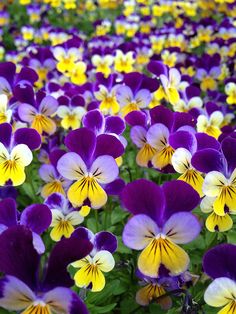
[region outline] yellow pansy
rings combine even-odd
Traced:
[[[108,89],[103,85],[99,85],[99,90],[95,92],[94,93],[95,96],[97,100],[101,101],[99,108],[105,114],[109,114],[107,113],[113,114],[117,114],[119,111],[120,107],[117,101],[116,96],[116,90],[118,86],[114,86],[109,92]]]
[[[83,259],[76,262],[72,263],[72,266],[76,268],[80,268],[74,276],[75,284],[81,288],[85,288],[90,287],[91,291],[96,292],[100,291],[104,288],[105,284],[105,278],[102,272],[110,272],[114,268],[115,264],[114,258],[110,252],[105,250],[98,251],[93,257],[89,256]]]
[[[10,153],[0,141],[0,186],[4,186],[7,182],[11,181],[13,186],[17,186],[23,184],[26,178],[25,171],[25,167],[31,163],[33,158],[31,150],[29,149],[27,145],[23,144],[16,145]]]
[[[93,55],[92,60],[93,65],[96,67],[96,72],[100,72],[103,73],[106,78],[111,72],[111,68],[110,68],[113,63],[113,57],[110,55],[106,55],[103,57],[102,57],[98,55]]]
[[[85,73],[87,68],[86,63],[82,62],[84,61],[79,61],[73,65],[73,69],[71,71],[69,75],[70,75],[71,82],[77,85],[81,85],[85,83],[87,79],[86,75]]]
[[[236,84],[232,82],[231,82],[227,84],[226,84],[225,88],[225,92],[227,95],[226,102],[230,105],[236,105]]]
[[[8,98],[5,94],[1,94],[0,97],[0,124],[3,123],[8,122],[8,124],[11,120],[12,112],[12,110],[8,109]]]
[[[61,119],[61,126],[65,129],[76,129],[80,127],[81,122],[82,118],[86,112],[85,108],[84,108],[80,106],[74,107],[70,107],[62,105],[60,106],[59,106],[56,113]]]
[[[133,65],[135,62],[135,60],[133,56],[133,52],[131,51],[130,51],[127,53],[126,54],[121,51],[122,50],[118,50],[117,49],[116,54],[114,61],[114,69],[119,72],[123,72],[128,73],[133,71]]]
[[[224,116],[223,116],[222,112],[218,111],[214,111],[210,116],[210,117],[203,115],[198,116],[197,121],[197,131],[205,133],[218,139],[218,138],[222,132],[221,131],[222,124],[224,120]]]

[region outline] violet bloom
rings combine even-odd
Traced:
[[[215,213],[220,216],[225,216],[226,213],[236,211],[236,139],[232,137],[227,137],[222,141],[221,146],[221,151],[211,148],[207,148],[199,151],[195,153],[192,159],[192,164],[195,168],[203,173],[206,173],[202,189],[204,194],[208,197],[213,197],[214,199],[213,208]]]
[[[32,234],[30,230],[22,226],[16,226],[8,229],[0,235],[0,271],[5,275],[0,281],[1,292],[0,301],[0,306],[10,311],[22,311],[25,313],[41,313],[46,314],[50,313],[63,314],[84,314],[88,313],[87,309],[76,293],[69,289],[73,285],[73,281],[67,271],[67,266],[71,263],[86,256],[92,250],[92,245],[88,240],[78,239],[77,238],[65,239],[56,244],[52,250],[43,272],[40,272],[40,266],[42,262],[40,256],[34,248],[33,243]]]
[[[132,72],[134,73],[125,74],[123,83],[125,83],[116,89],[116,95],[117,101],[121,107],[120,112],[122,116],[126,116],[129,112],[142,109],[147,108],[152,99],[151,92],[153,92],[158,88],[158,83],[156,79],[150,78],[143,74],[136,72]]]
[[[8,198],[0,201],[0,233],[9,228],[15,226],[19,224],[28,228],[32,231],[33,243],[34,247],[40,255],[45,251],[45,247],[43,242],[40,236],[50,225],[52,218],[50,210],[46,205],[42,204],[34,204],[27,207],[20,214],[17,210],[15,200]]]
[[[171,163],[172,156],[176,147],[176,141],[181,141],[183,147],[189,147],[192,143],[192,137],[187,134],[191,133],[195,133],[194,127],[195,125],[195,121],[190,114],[187,113],[173,112],[163,106],[159,106],[150,110],[151,119],[152,125],[147,132],[146,137],[147,141],[156,151],[152,159],[152,165],[160,171],[169,172],[173,171]],[[178,136],[182,133],[182,137]]]
[[[25,167],[31,163],[33,159],[32,151],[40,147],[41,141],[39,134],[33,129],[26,128],[22,128],[15,131],[15,133],[12,132],[12,127],[9,123],[4,123],[0,125],[0,186],[4,186],[6,184],[12,184],[13,186],[17,186],[23,184],[26,178],[25,171]]]
[[[190,211],[197,206],[200,200],[198,193],[190,186],[186,183],[181,181],[173,181],[167,182],[161,187],[150,181],[144,179],[140,179],[128,184],[123,190],[121,197],[123,205],[134,215],[127,223],[123,232],[123,241],[125,245],[133,249],[142,251],[138,259],[138,268],[144,275],[155,278],[159,276],[161,264],[165,267],[170,275],[178,275],[187,270],[190,261],[188,255],[178,244],[184,244],[192,241],[197,237],[201,229],[198,219]]]
[[[236,258],[236,245],[230,244],[221,244],[211,249],[204,255],[203,262],[203,266],[205,273],[213,279],[213,281],[208,287],[205,292],[204,296],[205,302],[211,306],[218,308],[223,308],[217,314],[229,313],[235,313],[236,309],[236,303],[235,299],[236,291],[236,273],[235,266],[234,262]]]
[[[78,207],[82,206],[86,200],[89,200],[91,207],[97,209],[103,206],[107,201],[107,195],[103,188],[103,186],[113,182],[118,176],[119,171],[115,159],[123,154],[124,150],[123,146],[117,138],[111,135],[103,134],[96,136],[94,132],[86,128],[81,128],[70,132],[65,139],[65,144],[70,151],[60,158],[57,165],[58,172],[68,180],[75,181],[70,187],[67,194],[69,200],[73,206]]]
[[[22,96],[23,90],[20,91],[21,96],[26,100],[21,104],[18,109],[18,113],[21,120],[30,124],[31,127],[38,131],[38,133],[42,135],[43,131],[44,132],[50,135],[56,132],[56,125],[54,121],[51,116],[55,114],[57,110],[58,104],[57,100],[53,97],[42,92],[38,92],[36,95],[36,99],[34,99],[34,93],[32,89],[31,91],[31,95],[27,96],[27,94]],[[32,88],[28,85],[28,91]]]
[[[113,269],[115,265],[115,261],[112,255],[117,248],[117,239],[112,233],[103,231],[99,232],[94,235],[91,231],[83,227],[78,227],[71,236],[80,239],[88,240],[93,243],[94,247],[90,254],[83,258],[73,263],[72,262],[72,266],[79,269],[75,274],[74,279],[77,286],[82,288],[89,288],[92,292],[100,291],[104,288],[105,284],[105,278],[103,272],[107,273]]]

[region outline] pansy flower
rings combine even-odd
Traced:
[[[32,151],[40,147],[41,141],[39,134],[33,129],[24,128],[16,130],[13,134],[11,125],[7,123],[0,124],[0,186],[5,186],[3,185],[10,184],[16,186],[23,184],[26,178],[25,171],[25,167],[31,163],[33,159]]]
[[[226,84],[225,88],[225,92],[227,95],[226,102],[230,105],[236,105],[236,83],[232,82],[230,82]]]
[[[54,56],[57,61],[58,62],[56,66],[58,71],[63,72],[61,73],[72,72],[73,69],[77,61],[81,60],[81,52],[78,47],[70,46],[72,47],[65,47],[66,44],[63,45],[65,46],[60,46],[54,47],[52,51]]]
[[[65,179],[65,178],[60,175],[57,170],[57,163],[60,158],[65,154],[65,151],[58,149],[54,149],[48,156],[50,163],[51,164],[43,164],[39,169],[39,175],[42,180],[46,182],[46,184],[42,187],[41,191],[41,195],[44,199],[45,198],[54,193],[60,193],[65,196],[66,192],[66,191],[70,184],[70,181]]]
[[[117,101],[116,94],[117,89],[120,85],[116,84],[116,80],[117,76],[114,74],[109,75],[106,79],[101,73],[97,73],[96,76],[96,81],[94,95],[96,99],[100,101],[99,109],[105,114],[111,113],[116,115],[119,111],[120,107]]]
[[[67,195],[69,200],[73,206],[78,207],[82,206],[86,200],[89,200],[92,208],[97,209],[103,206],[107,201],[107,195],[103,187],[104,186],[114,181],[118,176],[119,171],[116,163],[115,158],[120,157],[124,151],[124,147],[116,137],[107,134],[103,134],[96,136],[94,132],[86,128],[81,128],[70,132],[65,139],[65,144],[70,151],[60,158],[57,165],[57,168],[60,174],[67,179],[75,182],[69,187]]]
[[[200,89],[194,86],[187,86],[185,90],[180,92],[180,98],[178,102],[173,106],[174,111],[183,112],[187,112],[193,108],[200,108],[203,106],[203,102],[201,98],[199,97],[200,95]]]
[[[94,247],[90,254],[83,258],[73,263],[72,262],[72,266],[79,269],[74,276],[75,283],[78,287],[83,288],[87,288],[94,292],[100,291],[104,288],[105,284],[105,277],[103,273],[104,272],[106,273],[111,271],[115,265],[115,261],[112,255],[117,248],[117,239],[112,233],[104,231],[94,234],[89,230],[83,227],[78,227],[72,235],[72,239],[74,236],[75,238],[88,240],[93,243]]]
[[[165,99],[173,105],[177,104],[180,98],[179,93],[179,86],[181,82],[181,76],[179,72],[176,68],[169,68],[162,63],[163,62],[155,61],[151,61],[148,65],[147,67],[149,71],[150,72],[154,74],[160,79],[161,85],[158,90],[155,96],[156,98],[160,100],[164,98]]]
[[[33,243],[34,247],[40,255],[45,251],[45,247],[43,242],[40,236],[49,226],[52,220],[52,216],[50,210],[46,205],[42,204],[33,204],[27,207],[19,214],[16,207],[16,203],[14,199],[10,198],[7,198],[0,201],[0,233],[9,228],[13,226],[17,226],[18,224],[24,226],[28,228],[32,231]]]
[[[156,151],[152,159],[152,165],[160,171],[169,172],[173,171],[172,164],[172,156],[174,152],[175,148],[180,148],[179,143],[183,147],[188,147],[192,145],[192,137],[187,133],[195,132],[193,128],[195,121],[190,114],[186,113],[173,112],[163,106],[159,106],[150,110],[151,119],[152,125],[148,130],[146,136],[147,141]],[[183,135],[181,138],[181,134]]]
[[[186,183],[181,181],[173,181],[167,182],[161,187],[150,181],[144,179],[140,179],[128,184],[123,190],[121,198],[124,207],[128,209],[134,216],[127,222],[123,232],[123,241],[125,245],[133,249],[142,251],[138,258],[138,269],[145,275],[150,277],[157,278],[159,274],[161,264],[167,269],[170,275],[178,275],[187,269],[189,265],[189,259],[188,254],[177,244],[182,244],[190,242],[198,236],[201,228],[197,218],[191,212],[198,204],[200,199],[197,192],[190,186]]]
[[[234,262],[236,258],[236,246],[232,244],[221,244],[211,249],[204,255],[203,260],[203,266],[205,273],[213,279],[212,283],[208,287],[205,292],[204,297],[205,302],[211,306],[217,308],[222,308],[216,313],[221,314],[232,314],[236,312],[236,302],[235,298],[236,292],[236,273],[235,269]]]
[[[40,256],[34,248],[33,243],[32,234],[30,230],[22,226],[16,226],[5,230],[0,236],[0,270],[4,275],[0,281],[1,291],[0,302],[0,306],[10,311],[20,311],[23,313],[41,313],[46,314],[50,313],[63,314],[71,314],[75,313],[82,314],[87,314],[88,312],[85,306],[76,293],[69,289],[73,285],[73,281],[67,271],[67,266],[71,263],[88,255],[92,248],[92,244],[88,240],[73,238],[62,240],[54,246],[42,272],[40,272],[40,262],[42,263]]]
[[[64,129],[68,130],[69,129],[76,129],[80,127],[81,122],[82,118],[86,112],[86,109],[84,108],[85,102],[83,97],[79,95],[74,95],[71,99],[65,96],[62,96],[58,98],[59,105],[56,112],[57,116],[61,119],[61,125]]]
[[[217,140],[203,133],[198,133],[194,134],[192,133],[188,133],[181,131],[183,132],[177,132],[174,139],[172,144],[175,148],[175,152],[173,153],[172,160],[172,164],[176,172],[180,173],[182,175],[178,179],[184,181],[189,184],[199,193],[200,197],[205,196],[202,190],[202,186],[204,181],[202,174],[193,167],[191,163],[192,157],[196,151],[207,148],[218,149],[221,147]],[[185,146],[183,145],[184,141],[184,137],[188,137],[188,141],[189,145]]]
[[[218,215],[223,216],[231,211],[234,212],[236,211],[236,159],[235,155],[236,149],[236,139],[231,137],[227,137],[222,141],[221,146],[221,151],[211,148],[207,148],[196,152],[192,158],[192,165],[199,171],[206,174],[203,185],[203,191],[206,196],[211,197],[216,197],[213,206],[214,212]]]
[[[152,165],[151,163],[152,159],[156,152],[156,149],[149,144],[147,140],[148,124],[148,120],[150,120],[146,114],[146,113],[139,111],[133,111],[126,115],[125,119],[127,123],[128,124],[132,126],[130,133],[130,137],[132,141],[137,147],[139,150],[136,156],[136,161],[139,166],[144,167],[148,167]]]
[[[151,92],[155,91],[158,87],[158,83],[157,80],[149,78],[143,74],[136,72],[132,72],[124,76],[124,85],[119,86],[116,91],[116,97],[119,104],[121,108],[120,112],[122,116],[126,116],[130,112],[134,110],[140,110],[148,107],[148,106],[151,101]]]
[[[133,71],[133,66],[135,62],[134,53],[133,51],[128,51],[130,52],[125,53],[118,49],[117,48],[116,53],[114,60],[114,67],[115,71],[119,72],[123,72],[128,73]]]
[[[66,198],[62,194],[54,193],[45,200],[45,204],[50,208],[52,215],[52,220],[51,225],[52,229],[50,234],[51,238],[55,241],[60,241],[61,237],[69,238],[74,231],[74,227],[82,223],[84,219],[84,215],[81,215],[80,211],[72,207]]]
[[[94,54],[91,59],[92,63],[96,68],[96,72],[98,72],[103,73],[105,77],[108,77],[111,72],[111,67],[113,63],[114,59],[115,58],[111,55],[107,54],[105,56],[101,56],[98,54]]]
[[[38,133],[42,135],[44,132],[50,135],[56,131],[56,125],[51,116],[55,114],[57,110],[58,106],[57,100],[53,97],[49,95],[46,96],[44,92],[37,92],[35,100],[33,96],[32,97],[28,97],[28,102],[23,103],[19,105],[18,112],[19,116],[22,121],[29,123],[31,127],[38,131]],[[28,87],[30,91],[30,86],[28,86]]]

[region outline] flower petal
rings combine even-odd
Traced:
[[[87,175],[87,168],[84,162],[78,153],[70,152],[62,156],[59,160],[57,166],[58,171],[61,175],[67,179],[72,180],[77,180],[82,178]]]
[[[91,174],[99,183],[104,184],[110,183],[116,179],[119,173],[119,169],[113,157],[109,156],[99,156],[93,163],[90,169]]]
[[[102,250],[95,254],[95,255],[93,258],[93,263],[97,264],[99,269],[103,272],[109,272],[113,269],[115,265],[115,261],[112,255],[109,251],[103,250]]]

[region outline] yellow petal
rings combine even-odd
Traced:
[[[20,314],[40,314],[38,313],[43,314],[51,314],[51,312],[49,306],[45,304],[46,305],[39,305],[41,304],[35,305],[31,304],[33,305],[30,306]]]
[[[223,187],[222,188],[220,194],[216,199],[213,205],[213,208],[216,214],[223,216],[229,211],[235,211],[236,209],[236,188],[232,186],[225,186]]]
[[[222,232],[230,230],[232,228],[233,224],[232,218],[227,214],[224,216],[220,216],[216,214],[213,212],[207,217],[206,222],[206,226],[209,231],[213,232],[217,231]]]
[[[156,284],[151,284],[151,283],[147,285],[139,290],[136,295],[136,302],[139,304],[144,306],[149,304],[152,300],[159,297],[160,296],[165,294],[166,293],[164,289],[160,286]]]
[[[43,198],[47,198],[50,195],[54,193],[59,193],[63,195],[65,195],[65,191],[64,190],[61,182],[57,180],[50,182],[43,186],[42,191],[41,189],[41,194]]]
[[[189,169],[182,175],[177,179],[184,181],[190,185],[197,191],[201,198],[202,196],[203,198],[204,194],[202,191],[202,187],[204,180],[200,173],[198,171],[191,169]]]
[[[167,146],[162,149],[162,150],[157,152],[154,156],[152,160],[152,163],[155,168],[162,169],[171,163],[172,156],[174,152],[174,150],[171,146]]]
[[[56,130],[56,126],[55,122],[51,119],[43,115],[39,114],[35,116],[33,121],[31,127],[38,131],[39,134],[41,134],[44,132],[45,132],[50,135],[54,133]]]
[[[7,181],[11,180],[13,186],[17,186],[23,184],[25,180],[26,176],[25,175],[24,167],[16,162],[17,161],[8,160],[7,161],[0,163],[0,186],[1,186],[5,185]]]
[[[86,287],[91,286],[91,291],[95,292],[100,291],[104,288],[105,284],[105,278],[103,274],[98,268],[96,265],[88,265],[83,267],[78,271],[77,271],[74,277],[75,283],[78,287]]]
[[[73,233],[74,229],[72,225],[69,221],[64,220],[60,220],[57,225],[52,229],[50,235],[52,239],[53,240],[57,242],[58,241],[64,236],[66,238],[70,238],[71,234]]]
[[[138,262],[138,266],[141,272],[146,275],[152,277],[157,277],[158,275],[160,265],[162,264],[169,270],[172,275],[176,275],[179,274],[187,269],[189,262],[189,258],[186,252],[181,248],[168,239],[159,238],[152,240],[150,244],[143,250],[139,257]]]
[[[231,302],[227,304],[224,308],[219,311],[218,314],[235,314],[236,312],[236,303],[235,301],[231,301]]]
[[[136,161],[139,166],[143,167],[147,167],[149,162],[151,161],[156,152],[156,150],[150,145],[146,143],[139,151],[136,157]]]

